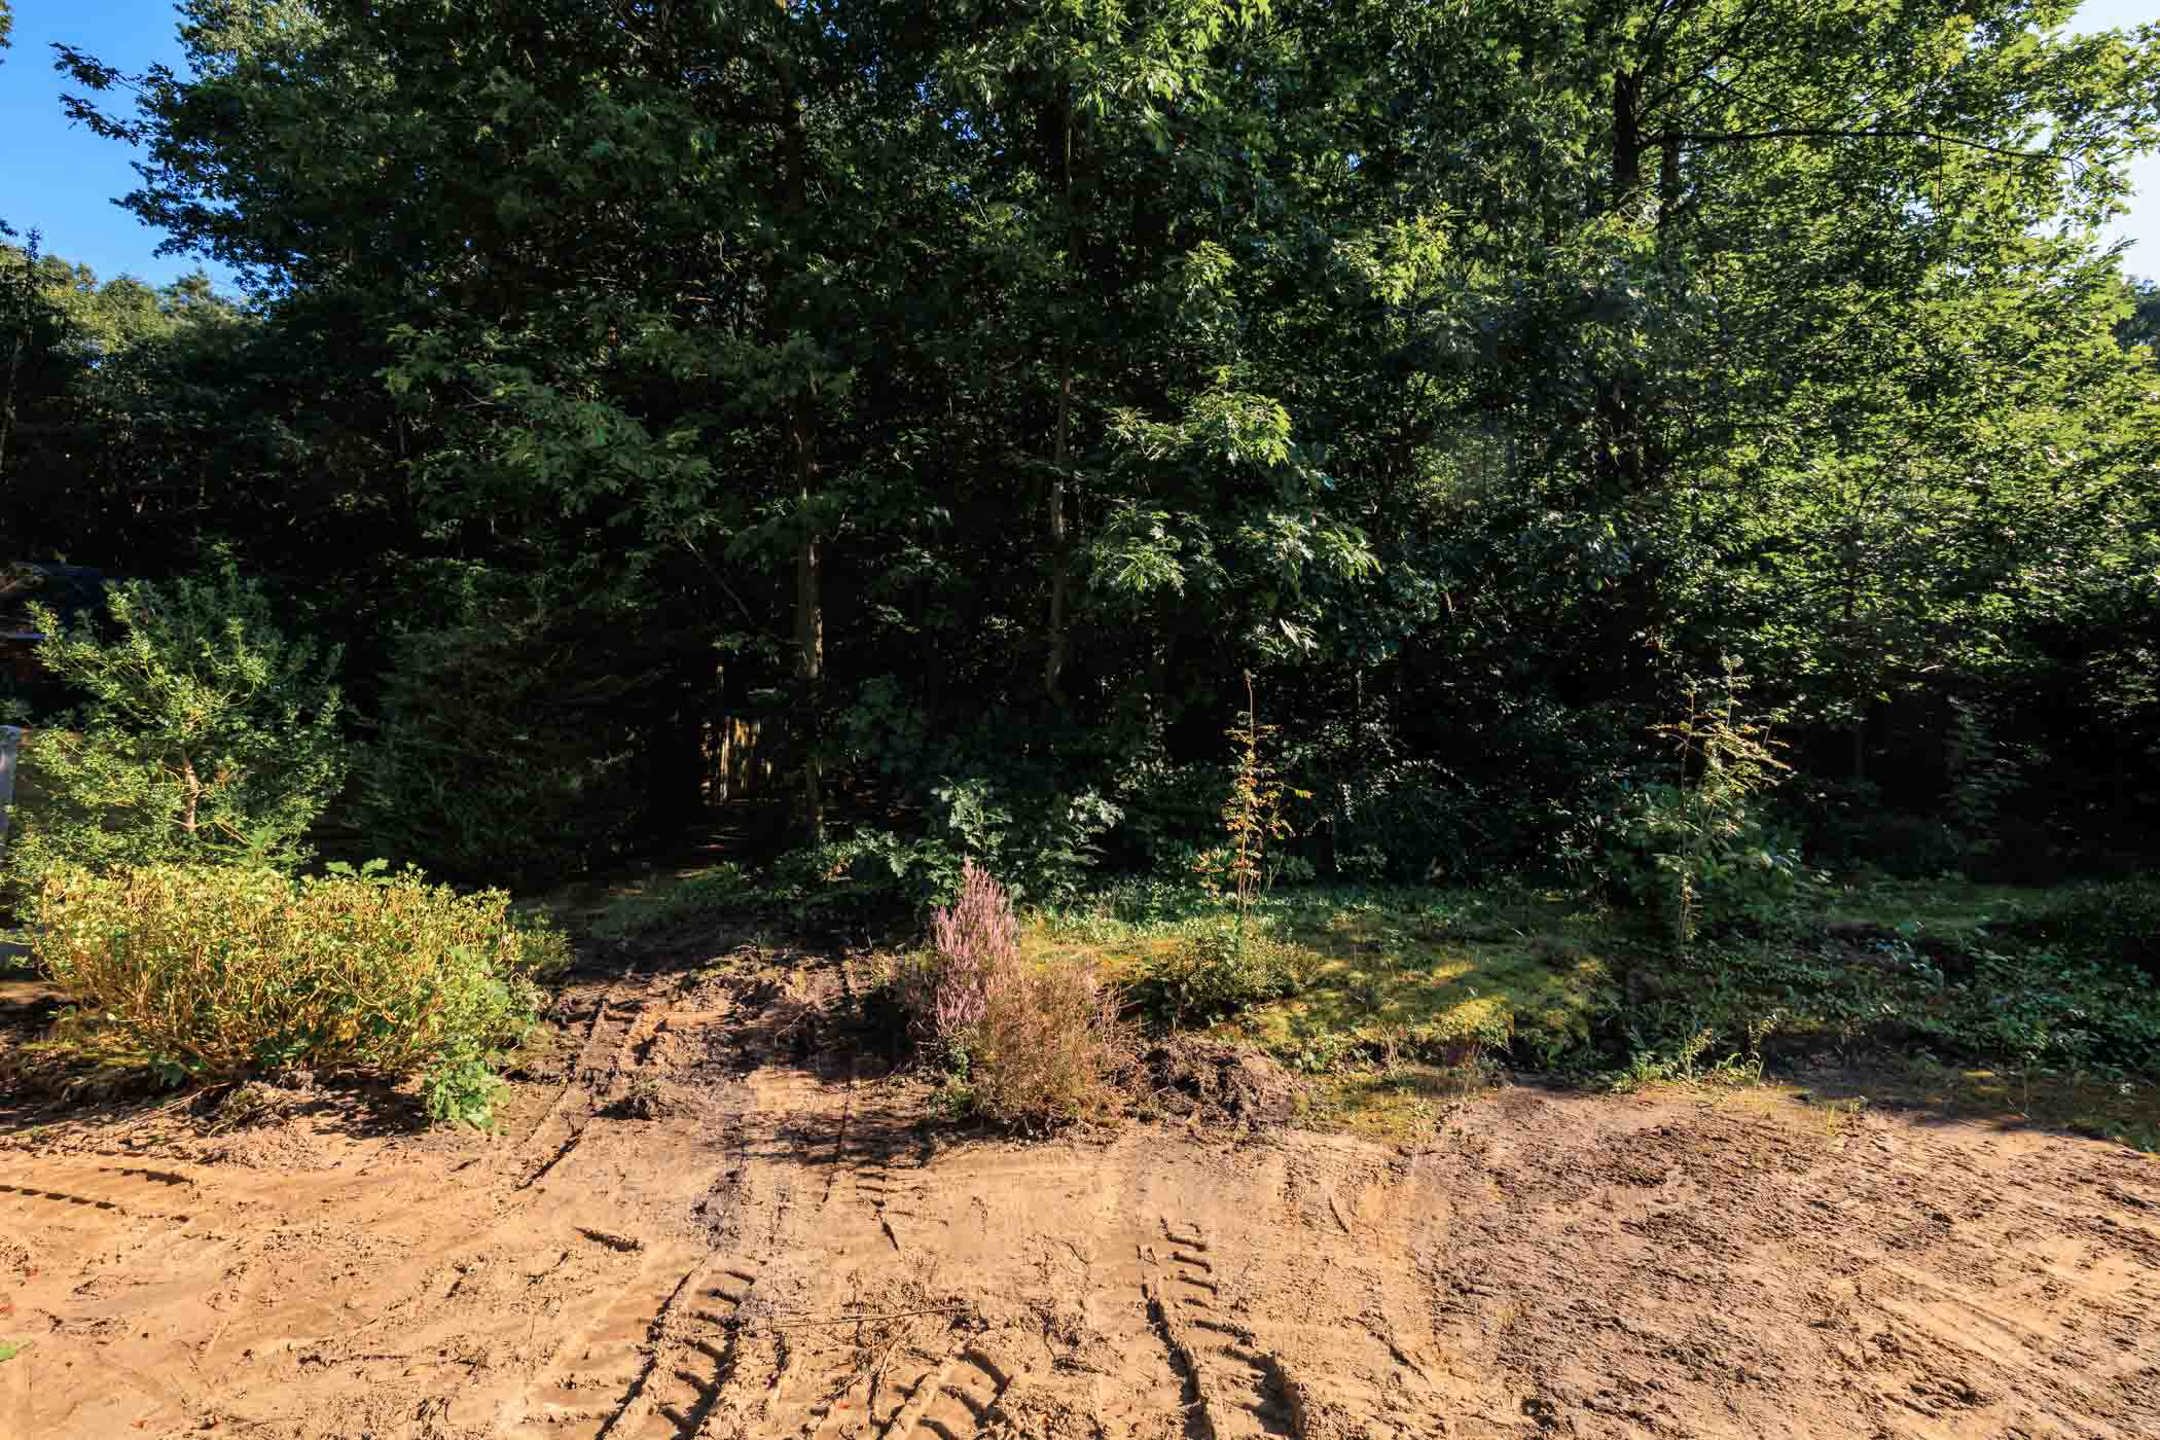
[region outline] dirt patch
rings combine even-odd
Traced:
[[[56,1125],[0,1143],[0,1339],[28,1345],[0,1367],[0,1435],[10,1440],[200,1435],[660,1440],[987,1437],[1412,1437],[1501,1435],[2150,1436],[2160,1411],[2160,1184],[2154,1161],[2100,1141],[1816,1108],[1765,1092],[1601,1098],[1504,1087],[1450,1107],[1435,1133],[1410,1148],[1289,1130],[1155,1124],[1031,1145],[950,1137],[923,1086],[843,1047],[861,978],[849,962],[748,954],[710,968],[586,983],[567,997],[559,1046],[535,1056],[496,1137],[387,1130],[302,1094],[267,1095],[218,1130],[189,1110]],[[1277,1105],[1272,1087],[1223,1056],[1194,1052],[1166,1071],[1199,1111],[1253,1119]]]
[[[1270,1127],[1286,1126],[1297,1116],[1306,1087],[1274,1060],[1255,1049],[1194,1035],[1172,1035],[1148,1047],[1140,1057],[1143,1108],[1163,1114],[1218,1124]]]

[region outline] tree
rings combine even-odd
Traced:
[[[338,692],[330,678],[338,659],[281,633],[266,592],[228,568],[205,578],[121,585],[107,594],[109,636],[89,622],[71,627],[50,610],[33,604],[30,617],[43,634],[35,653],[53,677],[82,696],[78,709],[34,728],[24,753],[25,795],[6,859],[15,878],[33,877],[56,862],[86,865],[237,861],[292,867],[307,857],[306,833],[342,784],[345,767]]]
[[[319,622],[351,641],[357,694],[423,700],[444,656],[576,653],[575,694],[609,697],[603,727],[502,731],[500,764],[536,766],[592,734],[563,773],[636,775],[646,826],[698,791],[701,746],[717,726],[757,723],[804,841],[840,823],[936,831],[953,803],[1045,819],[1124,812],[1111,853],[1165,854],[1203,834],[1223,780],[1214,729],[1246,669],[1266,676],[1305,830],[1405,878],[1576,855],[1656,756],[1648,737],[1695,676],[1735,656],[1786,728],[1818,831],[1886,809],[1947,816],[1979,745],[2041,812],[2065,714],[2145,715],[2129,688],[2151,601],[2137,583],[2154,517],[2154,390],[2099,226],[2123,200],[2125,158],[2158,137],[2152,36],[2067,36],[2068,0],[1417,0],[753,0],[627,12],[573,0],[459,6],[200,0],[187,11],[187,67],[135,76],[134,109],[103,111],[124,77],[72,54],[82,118],[144,149],[137,213],[252,277],[248,311],[128,342],[70,379],[91,479],[46,492],[37,522],[68,547],[143,556],[167,533],[228,543],[258,569],[305,577]],[[516,617],[482,644],[471,615]],[[479,610],[439,603],[449,573]]]

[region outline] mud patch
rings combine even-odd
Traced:
[[[1253,1049],[1199,1036],[1177,1035],[1151,1046],[1141,1055],[1141,1071],[1147,1107],[1159,1113],[1208,1123],[1266,1128],[1286,1126],[1296,1118],[1307,1087],[1270,1057]]]

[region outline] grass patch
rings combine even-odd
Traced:
[[[0,1339],[0,1363],[4,1363],[13,1359],[30,1348],[29,1342],[18,1342]]]
[[[1453,1067],[1498,1050],[1527,1063],[1549,1063],[1590,1042],[1593,1021],[1611,1002],[1611,968],[1594,947],[1601,940],[1595,914],[1564,896],[1547,892],[1315,889],[1276,893],[1259,901],[1250,923],[1278,955],[1288,993],[1250,1003],[1218,1027],[1309,1073],[1323,1073],[1361,1062],[1386,1066],[1413,1060]],[[1026,936],[1031,953],[1091,961],[1113,982],[1142,994],[1165,973],[1176,974],[1193,948],[1214,942],[1224,923],[1220,909],[1197,893],[1138,887],[1107,893],[1090,905],[1040,915]]]
[[[1210,1033],[1249,1042],[1318,1080],[1311,1118],[1390,1137],[1412,1129],[1495,1062],[1608,1086],[1755,1082],[1767,1065],[1866,1069],[1890,1093],[1966,1113],[2014,1116],[2153,1146],[2160,1137],[2160,991],[2149,972],[2146,916],[2160,913],[2152,888],[2133,885],[2042,890],[1957,883],[1884,884],[1838,890],[1771,931],[1710,933],[1683,956],[1623,916],[1561,891],[1303,888],[1262,897],[1248,923],[1266,939],[1288,980],[1276,995],[1258,991],[1212,1024]],[[1182,971],[1226,922],[1221,905],[1189,887],[1134,884],[1034,918],[1023,939],[1030,956],[1093,965],[1110,981],[1141,997]]]
[[[728,862],[712,866],[655,873],[612,886],[597,896],[571,889],[556,897],[558,906],[586,933],[605,942],[653,938],[669,932],[710,925],[755,913],[756,890],[741,868]]]

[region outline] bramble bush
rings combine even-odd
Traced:
[[[125,866],[102,876],[71,866],[49,871],[39,893],[34,944],[38,960],[75,1003],[59,1029],[60,1039],[89,1053],[138,1061],[169,1082],[232,1079],[299,1068],[420,1081],[427,1110],[437,1120],[486,1125],[499,1084],[493,1068],[534,1022],[541,999],[537,981],[567,963],[566,943],[551,928],[512,917],[503,891],[463,894],[427,883],[417,872],[387,875],[376,866],[295,880],[261,867]]]

